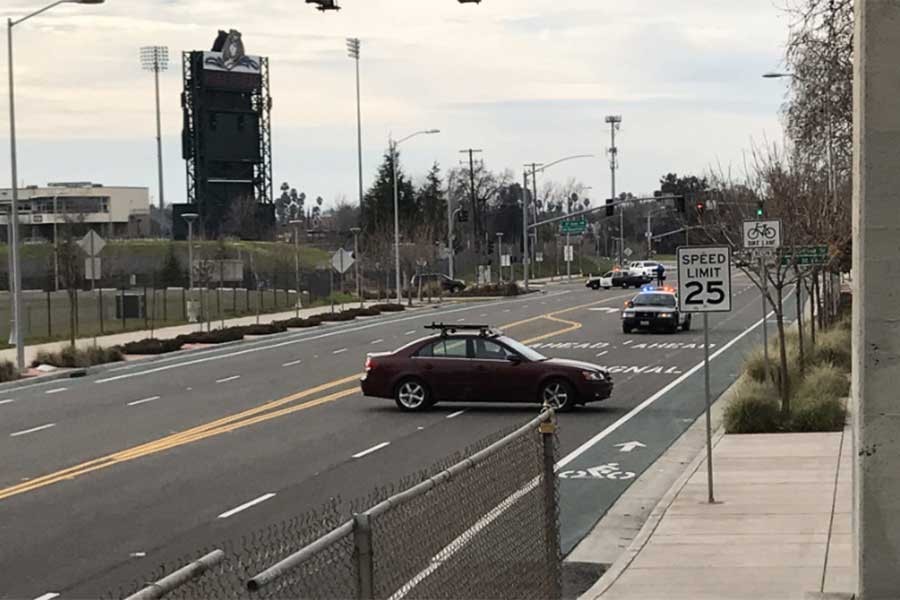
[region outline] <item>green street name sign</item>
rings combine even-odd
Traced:
[[[588,225],[587,220],[583,219],[578,220],[564,221],[560,222],[560,232],[563,234],[579,235],[583,234],[587,231]]]
[[[781,249],[781,264],[784,266],[795,264],[802,266],[821,265],[826,264],[829,260],[829,248],[825,245],[820,245],[816,246],[806,246]]]

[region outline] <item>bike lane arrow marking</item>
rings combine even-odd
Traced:
[[[638,448],[644,448],[647,446],[642,443],[638,441],[631,441],[626,443],[616,444],[614,447],[620,448],[620,452],[629,453]]]

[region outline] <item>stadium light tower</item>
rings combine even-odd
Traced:
[[[141,48],[140,56],[143,69],[154,73],[155,86],[157,146],[159,198],[159,208],[162,213],[164,206],[164,182],[161,137],[161,123],[159,81],[159,73],[168,69],[169,61],[168,50],[167,46],[148,46]]]

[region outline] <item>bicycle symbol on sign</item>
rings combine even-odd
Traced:
[[[777,229],[764,222],[758,222],[753,228],[747,231],[747,239],[754,241],[761,239],[770,240],[774,240],[777,234]]]
[[[564,471],[559,474],[559,479],[597,479],[620,480],[627,480],[632,479],[637,475],[633,472],[620,470],[619,463],[612,462],[583,470],[574,470]]]

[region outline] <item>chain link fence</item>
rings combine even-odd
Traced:
[[[541,415],[513,431],[501,432],[449,460],[402,482],[397,493],[392,488],[377,489],[366,499],[346,504],[337,501],[321,509],[259,531],[236,542],[200,550],[194,555],[162,565],[147,578],[107,594],[106,598],[152,599],[303,599],[316,600],[349,599],[393,600],[412,599],[552,599],[561,597],[561,560],[559,536],[558,491],[554,467],[558,451],[554,411],[546,409]]]

